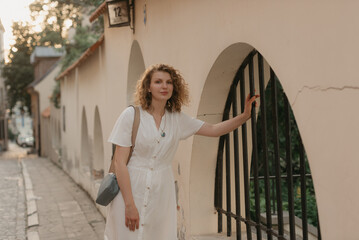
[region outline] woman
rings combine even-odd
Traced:
[[[109,142],[115,144],[116,148],[113,161],[117,178],[121,191],[109,205],[105,233],[105,240],[177,240],[177,234],[175,189],[172,168],[172,160],[177,148],[179,141],[195,134],[214,137],[220,136],[236,129],[250,118],[252,104],[258,96],[247,97],[244,112],[235,118],[213,125],[190,117],[181,112],[182,105],[188,103],[188,91],[186,83],[178,71],[168,65],[158,64],[148,68],[138,82],[135,98],[140,110],[140,122],[135,145],[131,158],[127,164],[131,143],[132,126],[134,118],[134,110],[131,106],[124,110],[118,119],[109,138]]]

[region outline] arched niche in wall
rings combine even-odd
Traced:
[[[139,44],[135,39],[132,44],[129,61],[128,71],[127,86],[127,105],[133,104],[134,102],[134,97],[133,95],[135,91],[137,81],[138,81],[145,70],[145,66],[143,57]]]
[[[61,145],[61,131],[59,131],[60,124],[58,120],[56,119],[52,119],[51,122],[51,129],[52,133],[53,133],[51,137],[52,137],[52,147],[55,151],[59,149],[60,149]]]
[[[54,118],[50,117],[50,127],[51,133],[54,133],[52,134],[51,135],[52,148],[53,146],[53,149],[56,144],[56,139],[55,135],[57,134],[55,130],[55,122]]]
[[[217,158],[218,138],[213,138],[194,136],[190,174],[190,190],[189,199],[190,203],[191,231],[192,235],[211,234],[217,232],[217,215],[215,211],[213,202],[214,196],[215,173]],[[204,121],[212,123],[216,123],[221,121],[224,108],[229,89],[238,68],[245,58],[254,48],[246,43],[237,43],[226,48],[218,57],[211,68],[206,80],[202,93],[198,111],[198,118]]]
[[[227,232],[227,236],[245,231],[249,234],[256,231],[257,236],[261,235],[264,229],[267,234],[280,238],[289,233],[294,240],[296,234],[300,236],[304,235],[320,239],[320,232],[310,232],[308,223],[317,221],[316,216],[308,216],[316,212],[315,195],[308,162],[306,161],[304,147],[292,112],[285,93],[272,69],[260,53],[247,44],[239,43],[228,47],[218,58],[210,72],[202,95],[199,112],[200,118],[209,122],[217,122],[228,119],[240,114],[244,108],[244,101],[250,91],[253,95],[256,89],[261,95],[261,106],[253,111],[251,120],[240,128],[220,138],[219,142],[197,137],[194,142],[191,166],[190,185],[191,229],[192,235],[197,235],[221,232]],[[234,61],[232,54],[237,54],[241,57],[232,73],[230,69],[217,69],[218,66],[230,65],[230,60]],[[212,98],[221,103],[216,104],[206,97],[208,93],[213,94]],[[272,227],[271,218],[277,218],[278,227]],[[212,89],[208,84],[213,80],[212,76],[225,81],[216,82],[212,81]],[[257,230],[248,222],[257,223]],[[206,225],[199,220],[206,219]],[[237,215],[238,223],[232,215]],[[209,154],[208,149],[214,149]],[[308,203],[308,208],[303,206]],[[303,229],[299,232],[297,228]],[[227,78],[232,75],[231,79]]]
[[[98,107],[97,105],[95,109],[94,124],[94,147],[93,145],[94,159],[93,157],[94,162],[93,163],[92,176],[94,180],[101,179],[103,178],[104,174],[104,154],[103,137],[101,121]]]
[[[57,135],[56,133],[57,139],[57,149],[61,149],[61,125],[59,120],[55,121],[57,122],[57,130],[56,128]]]
[[[90,168],[91,160],[91,152],[89,139],[88,134],[87,118],[86,115],[85,107],[83,107],[82,111],[81,130],[81,160],[79,165],[80,167],[80,172],[85,174],[86,175],[90,176],[90,172],[91,166]]]

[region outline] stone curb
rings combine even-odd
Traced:
[[[36,199],[37,199],[33,192],[33,188],[30,176],[27,170],[26,164],[24,163],[24,159],[21,159],[22,173],[24,178],[25,186],[26,199],[27,209],[27,227],[26,231],[27,239],[30,240],[40,240],[39,235],[37,229],[30,229],[33,227],[39,226],[39,222],[38,217]]]

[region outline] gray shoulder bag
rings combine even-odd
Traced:
[[[115,197],[118,193],[120,189],[119,188],[116,177],[115,172],[114,159],[113,161],[116,145],[113,144],[112,147],[113,152],[109,172],[104,178],[101,183],[96,200],[96,203],[101,205],[103,206],[107,206]],[[130,151],[127,163],[127,165],[132,155],[133,150],[135,146],[135,142],[139,125],[140,119],[140,117],[139,108],[131,105],[134,108],[135,112],[134,120],[133,124],[131,140],[132,145]]]

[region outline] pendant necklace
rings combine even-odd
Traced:
[[[165,130],[164,132],[166,125],[166,112],[164,115],[165,119],[164,126],[162,130],[161,126],[159,126],[161,133],[160,132],[161,137],[165,137],[166,135]]]

